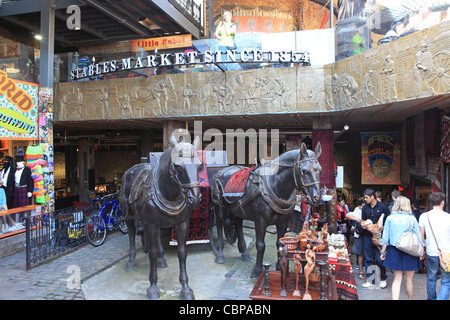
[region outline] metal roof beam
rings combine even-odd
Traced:
[[[2,2],[0,9],[0,16],[5,16],[21,14],[41,12],[40,1],[32,0],[18,0],[14,1]],[[55,9],[66,9],[70,5],[76,5],[81,6],[85,5],[81,3],[77,0],[60,0],[58,1],[54,1],[53,5],[55,6]]]
[[[155,5],[169,15],[175,21],[182,27],[187,31],[192,34],[195,39],[200,39],[201,35],[199,29],[191,22],[180,12],[171,4],[166,0],[149,0],[147,1]]]
[[[88,4],[107,15],[139,35],[147,37],[148,35],[147,33],[143,31],[137,26],[130,22],[124,17],[113,11],[101,4],[94,0],[78,0],[85,4]]]

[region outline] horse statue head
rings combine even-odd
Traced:
[[[188,207],[192,209],[196,209],[200,202],[201,197],[200,190],[199,174],[203,169],[203,162],[197,157],[197,151],[201,145],[200,137],[196,136],[193,144],[184,141],[184,135],[183,137],[183,141],[178,141],[175,134],[172,134],[169,141],[172,145],[172,148],[170,152],[169,173],[172,180],[181,190],[183,196],[186,201]],[[178,133],[184,132],[179,128]]]
[[[315,207],[319,204],[321,200],[320,183],[322,168],[319,163],[318,159],[322,152],[321,144],[319,141],[316,146],[315,151],[308,150],[305,144],[306,143],[302,143],[300,149],[299,156],[297,159],[298,169],[298,173],[294,173],[294,178],[296,181],[296,186],[304,191],[310,203]]]

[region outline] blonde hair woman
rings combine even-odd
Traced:
[[[412,214],[410,200],[403,196],[399,196],[395,201],[393,205],[392,212],[386,220],[381,241],[382,248],[381,253],[381,259],[384,260],[384,267],[391,269],[394,274],[394,279],[392,285],[392,300],[399,300],[401,286],[403,275],[405,276],[405,282],[406,292],[409,300],[413,300],[413,277],[416,270],[420,269],[420,261],[419,257],[414,257],[397,249],[396,244],[403,233],[411,228],[423,245],[419,231],[418,222]]]

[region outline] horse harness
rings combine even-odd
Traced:
[[[183,195],[181,199],[177,201],[172,201],[167,199],[161,194],[158,183],[158,179],[159,157],[156,164],[141,171],[133,183],[129,199],[130,204],[134,203],[137,199],[141,197],[145,189],[146,201],[151,200],[160,211],[172,216],[177,215],[185,209],[186,205],[186,195],[187,189],[192,188],[200,187],[200,182],[183,183],[178,179],[177,175],[171,172],[175,170],[173,163],[170,164],[169,173],[170,177],[181,190]],[[138,188],[142,184],[143,188]]]
[[[309,183],[304,182],[302,171],[298,170],[301,185],[299,185],[295,168],[298,167],[301,162],[315,160],[313,159],[305,159],[299,160],[300,152],[292,164],[284,164],[278,163],[277,165],[292,168],[296,188],[293,191],[287,200],[279,198],[273,191],[267,179],[268,174],[262,174],[255,168],[250,174],[249,181],[250,185],[253,183],[258,186],[251,194],[248,194],[250,187],[247,188],[242,196],[234,199],[229,199],[225,196],[220,197],[218,193],[216,197],[212,197],[212,200],[215,204],[223,206],[224,204],[222,200],[228,205],[234,206],[230,209],[234,212],[240,210],[245,216],[244,206],[246,205],[258,196],[261,195],[265,202],[276,212],[283,215],[288,214],[292,211],[297,202],[296,197],[296,190],[300,189],[307,193],[306,187],[312,186],[318,184],[320,187],[320,181],[317,181]],[[216,182],[223,192],[223,187],[220,181],[220,179],[226,171],[224,169],[217,177]],[[219,188],[216,188],[216,193],[219,192]]]

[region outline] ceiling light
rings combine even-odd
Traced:
[[[35,39],[39,40],[39,41],[43,39],[41,35],[39,34],[37,34],[33,37],[35,37]]]
[[[344,130],[347,130],[345,131],[349,130],[349,126],[347,125],[345,125],[344,128]]]

